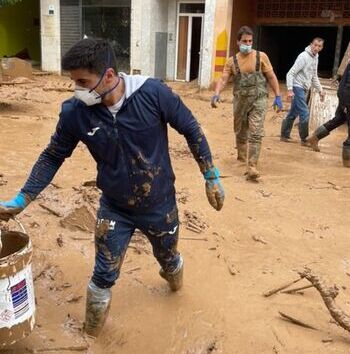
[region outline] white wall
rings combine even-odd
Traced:
[[[176,48],[176,40],[177,32],[176,34],[177,18],[177,0],[168,0],[168,26],[167,33],[168,31],[167,54],[167,71],[166,78],[169,80],[175,80],[175,70]]]
[[[131,74],[135,68],[135,70],[142,70],[142,52],[141,48],[142,24],[140,19],[142,19],[142,0],[131,0],[131,29],[130,42],[131,40],[130,47],[130,64]]]
[[[41,66],[43,71],[61,72],[61,56],[60,33],[60,4],[59,0],[40,0],[40,4],[41,32]],[[49,8],[52,8],[54,13],[49,15]]]
[[[168,29],[168,0],[152,0],[151,19],[151,46],[150,51],[151,63],[151,71],[154,76],[155,70],[156,45],[156,32],[167,33]],[[167,47],[163,50],[163,55],[167,55]]]
[[[214,29],[216,6],[216,0],[206,0],[205,3],[204,30],[202,44],[202,52],[201,65],[199,75],[199,85],[204,88],[209,87],[212,79],[212,57],[214,41]],[[177,5],[180,0],[168,0],[168,36],[167,59],[167,80],[175,80],[176,45],[177,33]]]
[[[155,32],[167,32],[168,26],[168,0],[131,0],[131,56],[130,60],[131,64],[131,72],[134,70],[141,70],[142,75],[154,76],[155,62]]]
[[[215,20],[216,4],[216,0],[206,0],[205,3],[204,33],[203,34],[202,63],[200,70],[200,79],[199,83],[200,87],[207,88],[209,87],[211,82],[212,76],[212,66],[213,64],[212,59],[214,47],[214,28]]]

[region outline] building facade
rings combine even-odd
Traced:
[[[189,81],[198,80],[200,87],[207,87],[220,76],[226,58],[236,52],[236,39],[238,28],[245,24],[253,27],[255,34],[255,47],[266,52],[269,56],[279,78],[284,79],[286,73],[298,54],[307,46],[314,37],[321,37],[325,39],[325,47],[320,56],[320,75],[326,77],[334,75],[350,39],[350,0],[344,0],[162,0],[40,0],[41,46],[41,57],[42,69],[59,72],[61,57],[73,43],[85,36],[96,38],[107,38],[112,44],[118,57],[118,67],[122,71],[158,77],[169,80]]]
[[[253,27],[256,35],[255,42],[258,49],[266,52],[269,56],[279,78],[284,79],[287,71],[293,64],[297,56],[311,41],[315,37],[321,37],[325,39],[324,48],[320,54],[319,71],[320,76],[328,78],[334,76],[350,40],[350,0],[246,0],[244,1],[234,1],[232,34],[235,38],[238,27],[243,24],[247,24]],[[231,47],[231,52],[235,48]]]
[[[215,65],[223,63],[229,48],[229,38],[231,30],[232,0],[194,0],[190,1],[168,0],[40,0],[41,18],[41,31],[42,69],[52,71],[60,72],[60,58],[75,42],[85,36],[95,38],[104,38],[109,40],[115,50],[120,71],[143,74],[169,80],[189,81],[198,80],[199,86],[208,87],[213,80],[215,73]],[[220,34],[220,57],[216,59],[216,39]],[[219,17],[220,21],[215,20]]]

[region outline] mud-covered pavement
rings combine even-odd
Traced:
[[[341,146],[346,130],[339,130],[321,142],[321,153],[316,153],[298,144],[280,143],[278,135],[283,114],[276,114],[270,109],[267,116],[260,168],[262,179],[258,184],[246,182],[244,175],[244,166],[236,160],[236,152],[233,145],[232,114],[229,89],[225,94],[226,100],[216,111],[209,107],[209,92],[199,94],[191,85],[173,84],[201,123],[210,144],[213,155],[222,175],[226,196],[224,208],[219,213],[212,209],[206,199],[203,179],[187,148],[184,138],[172,130],[170,137],[171,155],[175,172],[181,223],[179,248],[185,259],[184,289],[173,294],[158,274],[159,267],[151,253],[151,248],[141,234],[137,233],[131,242],[119,280],[114,288],[111,312],[103,333],[90,349],[90,353],[152,354],[265,353],[348,353],[350,349],[350,334],[334,324],[318,292],[311,288],[294,295],[279,293],[267,298],[263,293],[298,277],[296,272],[306,265],[325,278],[331,286],[336,283],[341,292],[335,301],[350,314],[350,219],[348,215],[350,195],[349,169],[341,167]],[[36,328],[29,337],[3,352],[12,353],[88,353],[88,345],[82,334],[86,286],[91,274],[94,257],[93,228],[99,193],[93,184],[96,167],[86,148],[80,144],[71,158],[66,161],[49,187],[19,217],[31,237],[34,247],[33,271],[37,302]],[[34,83],[0,87],[0,200],[11,198],[23,184],[38,155],[46,145],[56,124],[61,102],[72,95],[72,86],[67,78],[36,75]],[[280,319],[279,310],[311,325],[318,330],[307,329]],[[308,285],[304,279],[299,285]]]

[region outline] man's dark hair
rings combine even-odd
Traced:
[[[325,40],[323,38],[319,37],[315,37],[315,39],[314,37],[311,43],[316,42],[314,41],[318,41],[324,43]]]
[[[106,40],[98,39],[93,39],[87,38],[79,41],[70,48],[64,55],[62,59],[62,69],[65,71],[80,69],[87,69],[89,72],[101,75],[109,68],[113,68],[117,74],[116,59],[113,48],[111,46]]]
[[[238,41],[240,41],[242,36],[245,35],[252,35],[253,37],[253,31],[250,27],[246,26],[243,26],[239,29],[237,37]]]

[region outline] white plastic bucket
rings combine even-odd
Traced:
[[[33,279],[31,267],[32,253],[32,246],[29,237],[25,232],[9,231],[0,231],[0,236],[2,243],[2,248],[0,254],[0,348],[10,345],[25,337],[31,333],[35,324],[35,303]]]

